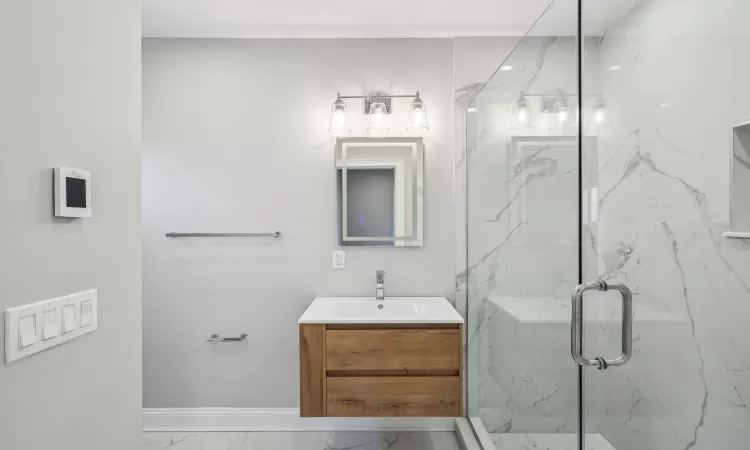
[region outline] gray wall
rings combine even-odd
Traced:
[[[141,297],[140,2],[110,2],[103,8],[99,0],[55,1],[3,1],[0,17],[0,175],[0,309],[38,301],[91,288],[99,289],[98,332],[9,365],[0,364],[0,448],[16,450],[55,448],[63,450],[139,449],[141,394]],[[52,219],[52,166],[67,165],[93,171],[93,218],[73,221]],[[4,322],[0,320],[0,335],[4,336]]]
[[[450,39],[404,40],[144,40],[144,406],[151,407],[293,407],[298,405],[298,318],[315,296],[374,295],[375,269],[386,269],[386,295],[431,295],[452,297],[454,276],[452,43]],[[401,93],[419,90],[428,107],[431,130],[425,137],[425,243],[423,248],[346,248],[346,270],[332,270],[332,252],[336,247],[334,141],[327,132],[329,110],[337,92],[362,95],[375,90]],[[164,238],[165,231],[278,231],[285,235],[280,239],[177,241]],[[204,341],[213,332],[228,334],[250,333],[247,343],[211,346]],[[400,135],[406,123],[407,100],[393,103],[398,114],[391,118],[392,135]],[[354,118],[362,118],[362,102],[348,103]],[[354,121],[355,133],[362,134],[366,124]]]

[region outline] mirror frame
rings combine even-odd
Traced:
[[[337,241],[340,245],[346,246],[345,242],[394,242],[393,247],[423,247],[424,201],[424,148],[423,137],[385,137],[381,138],[371,137],[341,137],[336,139],[334,158],[335,165],[334,178],[338,188],[337,170],[342,168],[341,191],[341,199],[340,208],[337,200],[337,219],[341,225],[336,227]],[[412,191],[415,215],[414,219],[413,234],[389,237],[347,237],[347,176],[346,164],[348,147],[395,147],[397,146],[407,146],[412,148],[412,159],[416,164],[412,173],[415,178],[416,183]],[[362,166],[369,166],[378,167],[384,161],[390,162],[389,167],[393,167],[397,174],[404,171],[403,164],[399,164],[398,160],[380,160],[364,161]],[[396,176],[396,189],[402,184],[403,176]],[[395,199],[397,203],[399,199]]]

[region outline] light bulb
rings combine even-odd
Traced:
[[[346,120],[346,111],[342,110],[336,110],[335,112],[334,110],[332,122],[334,126],[334,127],[339,128],[343,126],[345,124]]]
[[[527,110],[525,109],[520,109],[517,114],[518,122],[523,124],[528,122],[529,115]]]
[[[594,122],[597,124],[601,124],[605,122],[607,117],[606,101],[601,97],[594,103]]]
[[[371,112],[370,114],[372,122],[374,125],[378,126],[382,125],[383,120],[385,113],[385,105],[381,103],[374,103],[371,107]]]
[[[412,111],[412,124],[414,127],[418,127],[421,123],[424,115],[423,111],[420,109],[416,109]]]
[[[606,113],[605,109],[601,108],[597,108],[595,111],[594,118],[596,124],[601,124],[605,121],[606,117]]]
[[[384,126],[385,118],[387,111],[385,103],[378,99],[372,103],[370,107],[370,117],[371,125],[368,129],[368,131],[381,132],[386,132],[391,130]]]
[[[530,122],[531,116],[531,111],[529,103],[525,96],[524,96],[522,92],[520,97],[516,104],[516,119],[519,124],[526,124]]]
[[[561,124],[567,122],[569,117],[569,109],[567,105],[564,101],[558,101],[555,106],[556,116],[556,121]]]

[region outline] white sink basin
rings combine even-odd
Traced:
[[[463,319],[445,297],[387,297],[380,302],[373,297],[317,297],[300,318],[299,323],[331,324],[352,323],[463,323]]]

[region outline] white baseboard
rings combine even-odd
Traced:
[[[300,418],[298,408],[145,408],[143,412],[143,432],[164,432],[235,431],[240,432],[263,431],[455,431],[456,418]]]

